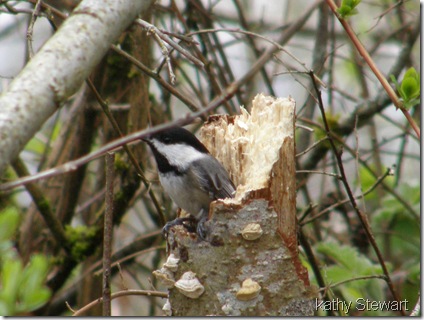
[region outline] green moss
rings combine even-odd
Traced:
[[[71,245],[71,254],[73,258],[77,261],[81,261],[85,258],[90,247],[91,247],[94,240],[97,235],[98,227],[76,226],[77,227],[66,226],[65,231],[67,237]]]
[[[129,164],[118,154],[116,154],[114,165],[117,172],[121,172],[126,171],[129,169]]]
[[[121,191],[117,191],[119,192],[116,192],[114,196],[114,200],[117,202],[119,202],[126,198],[124,193]]]
[[[339,125],[338,122],[340,119],[340,115],[338,114],[332,114],[328,112],[326,112],[326,118],[329,128],[331,132],[337,135],[341,133],[339,129]],[[315,140],[316,141],[317,141],[326,137],[328,135],[327,134],[325,130],[320,128],[316,128],[314,132]],[[322,126],[324,129],[324,124],[321,118],[318,121]],[[331,144],[327,141],[323,143],[329,148]],[[338,141],[334,140],[336,144],[337,146],[337,142]]]

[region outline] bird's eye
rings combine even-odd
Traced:
[[[163,142],[167,144],[171,142],[171,137],[167,136],[166,136],[164,137],[163,138]]]

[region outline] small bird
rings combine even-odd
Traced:
[[[206,239],[207,230],[204,225],[208,217],[210,203],[216,199],[233,198],[235,193],[235,187],[226,170],[218,160],[212,156],[204,145],[191,133],[187,130],[181,127],[174,127],[151,135],[143,139],[147,142],[151,149],[157,164],[160,182],[164,190],[176,204],[179,207],[183,209],[196,219],[197,223],[197,234],[202,240]],[[178,218],[166,224],[163,230],[166,232],[174,225],[182,223],[184,218]]]

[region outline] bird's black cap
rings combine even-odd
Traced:
[[[152,134],[144,139],[143,140],[149,143],[149,140],[155,139],[165,144],[186,144],[191,146],[200,152],[205,153],[209,153],[207,149],[196,137],[196,136],[187,130],[181,127],[174,127]]]

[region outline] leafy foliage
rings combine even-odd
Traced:
[[[377,240],[382,248],[388,248],[386,254],[398,270],[403,270],[402,277],[406,278],[405,285],[402,289],[404,295],[411,297],[411,292],[418,292],[420,285],[420,255],[421,251],[420,246],[420,226],[418,222],[418,217],[415,217],[406,211],[402,203],[390,194],[383,199],[381,208],[376,211],[372,220],[373,228],[379,236]],[[404,184],[399,189],[401,194],[409,199],[413,205],[416,212],[420,212],[420,186],[411,186]]]
[[[419,73],[414,69],[416,68],[410,67],[406,72],[400,84],[397,81],[395,77],[391,74],[391,80],[395,85],[398,92],[403,102],[404,106],[407,110],[420,103],[420,77]]]
[[[358,13],[356,6],[362,1],[360,0],[343,0],[340,6],[337,11],[343,19],[348,18],[346,17],[352,16]]]
[[[19,213],[14,207],[7,207],[0,215],[0,310],[0,314],[6,316],[17,315],[29,312],[38,308],[45,304],[49,299],[51,295],[50,291],[45,285],[47,274],[49,268],[48,259],[44,256],[40,254],[34,254],[31,258],[29,263],[24,265],[20,258],[16,255],[12,245],[12,239],[17,229],[19,221]]]
[[[334,243],[320,243],[316,245],[316,250],[330,260],[333,264],[326,266],[324,273],[329,285],[339,282],[366,276],[382,275],[382,270],[380,265],[373,262],[367,257],[359,253],[357,249],[353,247]],[[373,294],[375,299],[381,299],[383,296],[383,288],[378,283],[379,280],[373,279],[368,280],[368,285],[364,286],[363,281],[350,281],[341,286],[337,287],[347,301],[354,301],[359,298],[369,295],[369,288],[373,288],[374,293]]]

